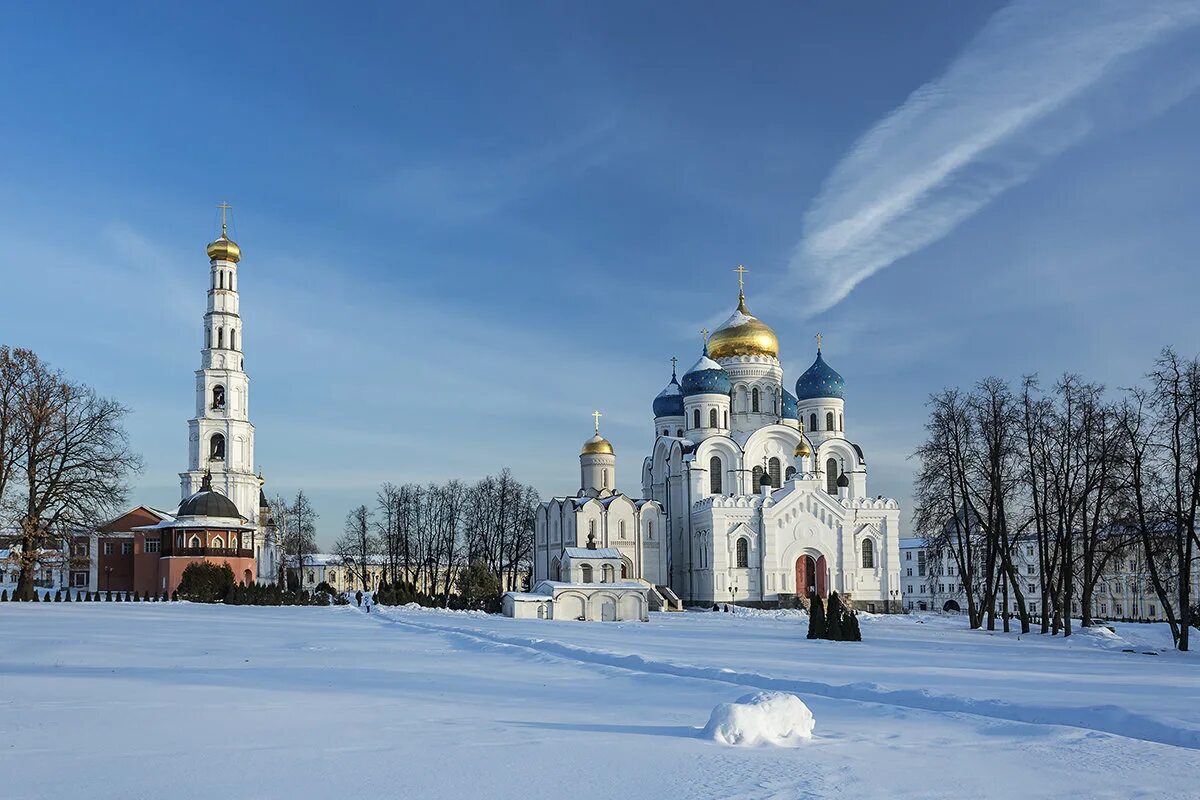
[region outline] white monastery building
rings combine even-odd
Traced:
[[[699,605],[727,602],[764,606],[793,603],[813,591],[824,597],[837,590],[858,608],[870,611],[900,610],[900,508],[894,500],[869,495],[864,449],[846,436],[845,380],[823,359],[819,336],[815,360],[796,382],[794,395],[785,388],[777,338],[771,328],[748,312],[742,286],[734,313],[705,341],[702,355],[680,380],[675,374],[653,403],[655,442],[642,467],[642,498],[632,498],[616,490],[616,456],[609,441],[596,432],[581,451],[581,487],[575,496],[555,498],[541,505],[537,517],[532,584],[564,581],[563,564],[569,549],[590,546],[615,550],[620,556],[620,571],[611,580],[640,581],[648,586],[651,611],[657,598]]]

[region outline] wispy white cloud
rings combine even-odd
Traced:
[[[860,281],[943,237],[1005,191],[1029,179],[1049,159],[1082,140],[1097,127],[1162,111],[1196,88],[1197,73],[1156,77],[1153,87],[1140,86],[1131,104],[1087,107],[1099,87],[1125,71],[1137,55],[1200,23],[1200,5],[1191,0],[1115,0],[1048,5],[1034,0],[1018,0],[995,15],[941,76],[914,91],[902,105],[871,128],[834,169],[805,217],[803,235],[790,264],[791,275],[803,281],[812,312],[822,311],[842,300]]]

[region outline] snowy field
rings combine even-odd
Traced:
[[[1162,626],[1120,625],[1116,637],[1087,632],[1067,640],[968,631],[962,618],[875,617],[864,620],[864,643],[806,642],[804,618],[789,614],[655,613],[649,624],[552,623],[413,609],[367,614],[352,608],[265,608],[162,604],[8,604],[0,608],[0,797],[25,798],[549,798],[924,798],[1200,798],[1200,657],[1166,651],[1170,639]],[[718,744],[701,732],[715,706],[761,689],[796,692],[816,717],[813,738],[792,747],[734,747]]]

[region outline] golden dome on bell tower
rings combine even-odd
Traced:
[[[747,271],[743,265],[734,270],[739,273],[739,299],[737,309],[711,336],[708,342],[709,357],[718,360],[724,358],[740,356],[763,356],[778,359],[779,346],[777,336],[771,328],[749,312],[745,303],[743,274]]]
[[[228,237],[227,220],[227,213],[231,206],[224,202],[217,206],[222,210],[222,225],[221,236],[207,245],[207,253],[211,261],[227,261],[236,264],[240,259],[240,247]]]

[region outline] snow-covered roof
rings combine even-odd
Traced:
[[[164,519],[153,525],[147,526],[134,526],[133,531],[147,532],[177,528],[184,529],[209,529],[254,531],[256,527],[245,524],[231,524],[231,519],[222,517],[190,516]]]
[[[621,559],[621,552],[615,548],[605,548],[589,549],[585,547],[566,547],[563,551],[565,555],[573,559]]]
[[[522,592],[508,591],[503,595],[517,602],[545,602],[551,599],[549,593],[529,592]]]
[[[616,589],[649,591],[650,586],[645,583],[637,581],[594,582],[588,583],[583,583],[545,580],[538,583],[536,589],[547,587],[554,589],[570,589],[593,590]]]
[[[701,356],[698,360],[687,372],[690,373],[701,371],[714,370],[722,370],[721,365],[707,356]]]
[[[899,545],[900,549],[905,549],[922,548],[926,547],[926,543],[924,539],[918,538],[901,538],[899,541]]]

